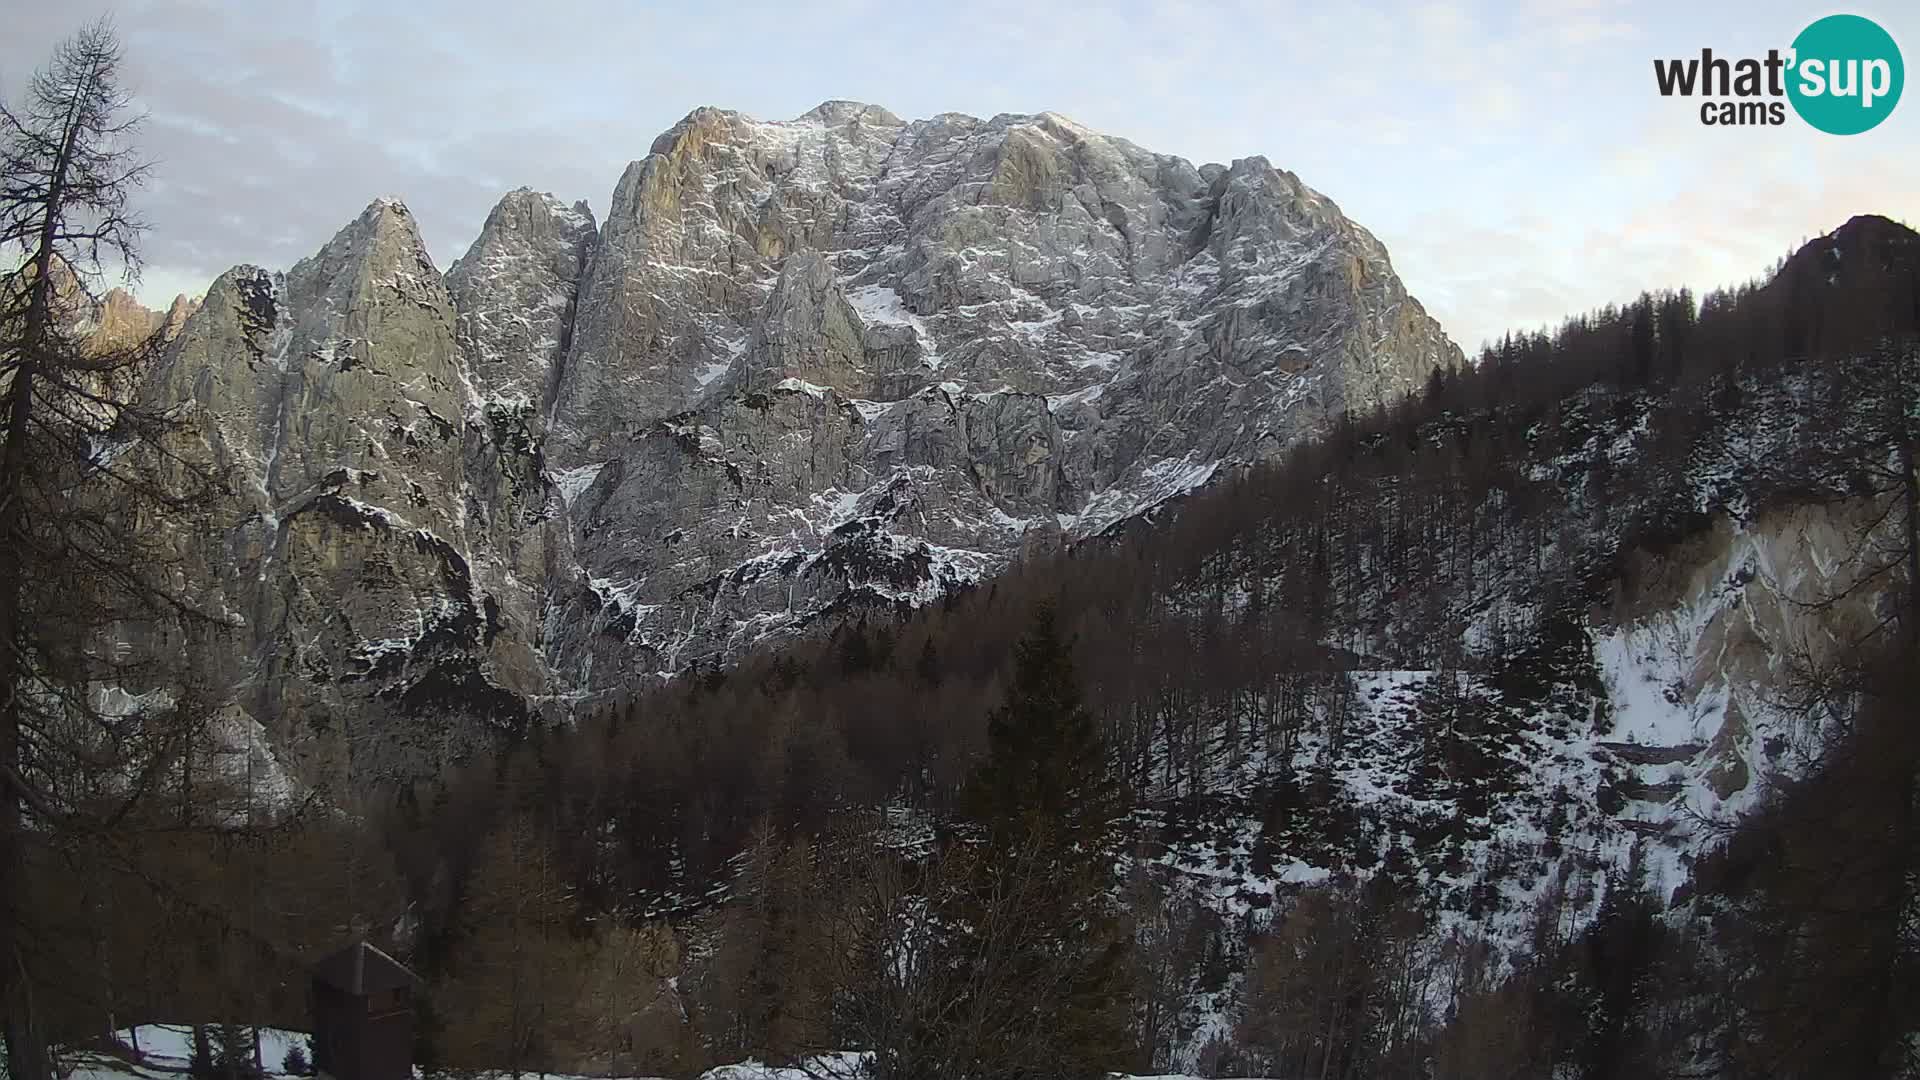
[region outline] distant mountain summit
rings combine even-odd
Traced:
[[[852,609],[922,603],[993,574],[1023,549],[1093,535],[1233,467],[1270,456],[1340,416],[1405,394],[1462,354],[1395,276],[1384,247],[1326,198],[1259,157],[1197,167],[1048,114],[904,121],[880,107],[836,100],[784,123],[703,107],[686,116],[622,175],[603,226],[587,210],[523,188],[503,198],[469,251],[444,276],[431,264],[406,206],[380,199],[322,249],[284,274],[244,266],[223,274],[182,330],[149,392],[191,406],[203,454],[234,471],[239,512],[213,529],[209,583],[248,627],[246,656],[233,673],[283,728],[336,716],[436,712],[512,725],[583,695],[711,659]],[[476,725],[399,726],[372,720],[398,743],[424,746]]]

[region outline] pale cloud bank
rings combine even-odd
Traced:
[[[1920,224],[1920,102],[1904,103],[1880,129],[1845,139],[1800,126],[1703,128],[1690,105],[1655,93],[1651,60],[1699,53],[1762,54],[1826,11],[1789,3],[1646,4],[1597,0],[1410,4],[1137,2],[1033,5],[1005,0],[941,7],[847,0],[822,4],[356,3],[129,2],[110,8],[125,37],[134,85],[151,116],[143,141],[160,165],[142,206],[153,223],[142,295],[153,301],[196,290],[235,262],[285,266],[313,251],[376,195],[407,199],[440,266],[459,256],[497,196],[522,183],[603,208],[620,169],[695,105],[721,105],[766,118],[790,118],[831,97],[874,101],[906,117],[1053,110],[1158,151],[1214,162],[1261,153],[1324,192],[1385,241],[1403,278],[1464,346],[1661,286],[1708,288],[1756,276],[1796,243],[1868,211]],[[0,87],[12,94],[56,40],[96,13],[9,0],[0,47]],[[1920,57],[1920,16],[1906,5],[1875,3],[1851,9],[1876,19]]]

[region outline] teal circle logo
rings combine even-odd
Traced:
[[[1793,41],[1793,61],[1787,89],[1793,107],[1806,122],[1825,133],[1840,135],[1860,134],[1880,124],[1892,111],[1900,97],[1905,80],[1901,55],[1892,37],[1874,21],[1852,14],[1838,14],[1819,19],[1805,28]]]

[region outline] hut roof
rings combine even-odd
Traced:
[[[364,941],[358,941],[314,963],[312,973],[314,978],[349,994],[360,996],[410,986],[419,981],[417,976],[385,952]]]

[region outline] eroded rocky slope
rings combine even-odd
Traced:
[[[1089,535],[1203,481],[1222,465],[1270,454],[1344,409],[1402,394],[1459,352],[1397,282],[1381,246],[1324,198],[1258,158],[1203,168],[1094,133],[1052,114],[979,120],[954,114],[908,124],[875,107],[835,101],[784,125],[700,109],[667,134],[623,176],[582,293],[575,333],[552,399],[549,471],[568,500],[581,575],[555,585],[549,625],[556,666],[583,686],[684,665],[853,602],[919,602],[990,573],[1021,546]]]

